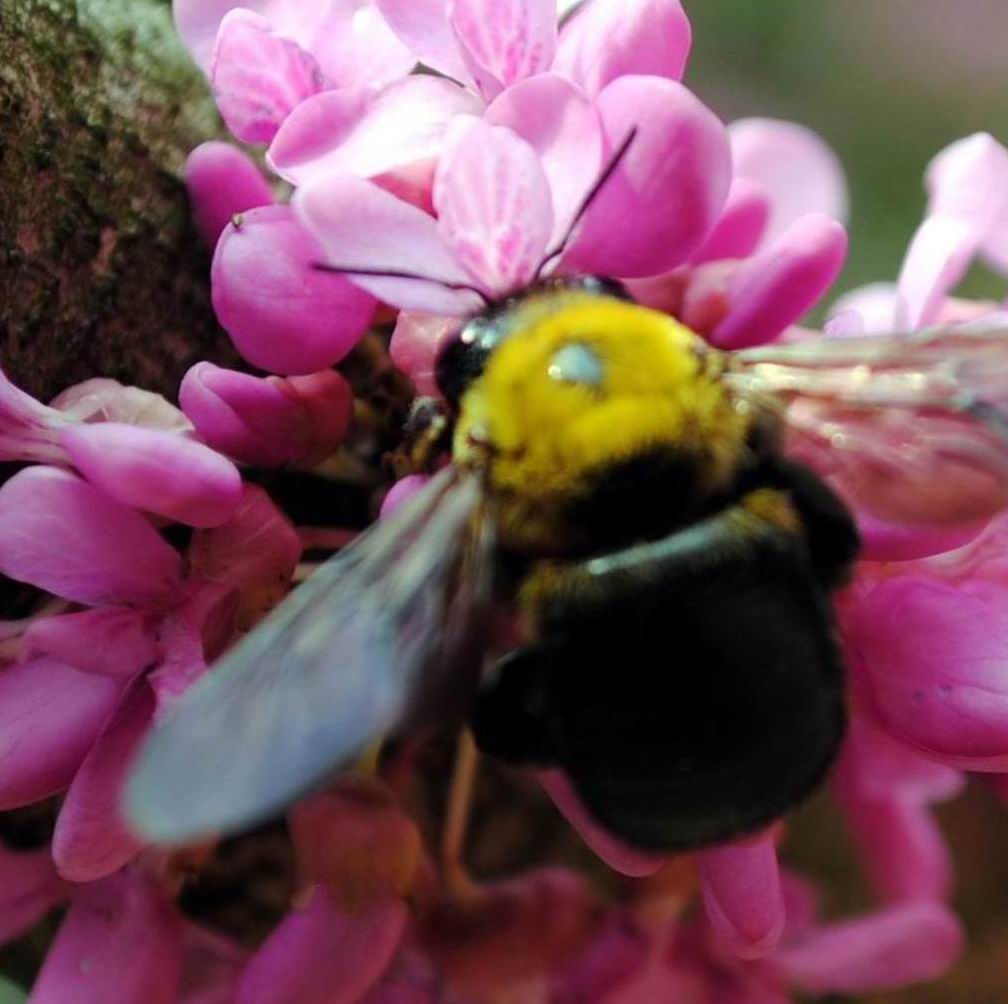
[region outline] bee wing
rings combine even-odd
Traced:
[[[850,503],[893,522],[939,525],[984,519],[1008,504],[1008,328],[960,327],[897,335],[828,339],[752,349],[733,354],[725,380],[743,398],[782,417],[788,453],[826,477]]]
[[[234,831],[271,816],[408,715],[431,665],[436,664],[446,615],[459,619],[452,590],[463,545],[482,497],[475,478],[449,469],[436,476],[423,492],[326,563],[192,687],[148,738],[126,788],[126,815],[135,829],[153,842],[180,843],[218,832]]]

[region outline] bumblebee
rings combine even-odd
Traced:
[[[800,801],[826,773],[841,740],[844,720],[843,672],[828,594],[844,581],[859,550],[852,506],[884,519],[932,525],[983,518],[1008,502],[1008,425],[1002,411],[1008,381],[1008,343],[1002,331],[957,329],[902,336],[830,339],[728,353],[713,349],[672,318],[635,304],[609,279],[544,282],[470,320],[442,352],[437,369],[451,435],[450,457],[421,493],[318,570],[188,692],[148,740],[127,788],[127,815],[140,834],[168,844],[239,829],[275,813],[360,755],[378,737],[430,727],[461,708],[484,752],[516,764],[563,768],[591,814],[618,836],[641,849],[683,851],[754,831]],[[489,631],[499,609],[514,613],[519,631]]]

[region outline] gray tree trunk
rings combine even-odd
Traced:
[[[203,80],[177,41],[166,0],[0,0],[0,364],[17,383],[45,400],[72,383],[97,375],[110,376],[174,396],[180,375],[195,359],[234,360],[226,335],[217,327],[209,302],[209,258],[194,231],[179,174],[187,152],[201,140],[218,133],[219,124]]]

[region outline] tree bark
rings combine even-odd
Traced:
[[[180,172],[187,152],[201,140],[217,134],[220,126],[204,81],[177,41],[167,0],[0,0],[0,364],[17,384],[46,400],[67,386],[93,376],[108,376],[174,396],[182,372],[200,357],[228,363],[236,358],[214,319],[209,300],[209,258],[193,228]]]

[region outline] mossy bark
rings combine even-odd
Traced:
[[[0,0],[0,364],[18,384],[44,400],[74,382],[102,374],[174,396],[181,373],[198,358],[233,360],[228,340],[215,322],[209,301],[209,259],[193,228],[180,172],[188,150],[220,129],[205,83],[176,40],[168,3],[159,0]]]

